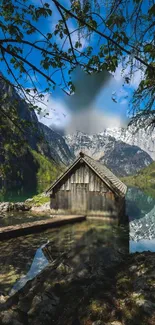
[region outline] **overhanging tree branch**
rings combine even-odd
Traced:
[[[55,5],[59,7],[72,17],[76,19],[79,22],[83,24],[90,29],[107,40],[108,41],[109,41],[117,47],[126,54],[131,55],[131,51],[130,51],[126,49],[118,43],[113,39],[100,31],[96,30],[96,29],[81,18],[76,16],[72,11],[67,9],[61,4],[56,0],[52,0],[53,3],[55,3]],[[134,58],[138,61],[140,62],[147,67],[152,70],[155,70],[155,67],[152,66],[136,55],[134,55]]]
[[[42,71],[40,70],[30,62],[15,52],[12,51],[7,48],[5,48],[1,45],[0,44],[0,49],[9,54],[12,56],[14,56],[20,60],[22,61],[33,69],[33,71],[35,71],[39,73],[41,75],[47,80],[52,83],[52,84],[56,86],[57,85],[55,81],[53,80],[46,74]],[[67,92],[63,89],[62,89],[64,93],[65,92],[68,96],[70,94]]]

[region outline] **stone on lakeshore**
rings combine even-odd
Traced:
[[[42,295],[34,297],[33,301],[32,302],[31,308],[28,312],[27,315],[28,313],[29,324],[34,324],[38,325],[42,324],[42,325],[50,323],[55,312],[57,306],[59,302],[59,298],[53,293],[51,293],[48,297],[46,293],[43,293]]]
[[[33,200],[34,199],[30,198],[24,201],[27,203],[33,202]]]
[[[7,325],[11,325],[13,324],[13,320],[18,320],[18,314],[14,311],[11,309],[8,310],[1,313],[0,318],[2,323],[1,324]]]
[[[0,203],[0,212],[3,213],[13,211],[29,211],[30,209],[30,207],[26,204],[23,202],[11,203],[13,202],[4,202]],[[3,215],[4,217],[4,214]]]
[[[0,304],[1,304],[5,303],[8,298],[8,296],[4,296],[3,294],[1,295],[0,296]]]
[[[133,272],[137,270],[137,266],[135,265],[134,265],[130,267],[129,270],[131,272]]]
[[[45,212],[49,211],[51,215],[50,204],[50,202],[47,202],[39,206],[33,206],[31,207],[31,211],[34,212],[40,213],[41,212]]]
[[[14,210],[19,211],[29,211],[30,209],[30,207],[24,203],[22,202],[18,202],[14,204]]]
[[[150,315],[152,315],[153,312],[155,312],[155,303],[151,302],[151,301],[140,298],[139,300],[136,300],[136,304],[144,310],[144,312]]]
[[[19,321],[14,319],[12,325],[25,325],[23,323],[19,322]]]
[[[14,206],[14,204],[10,202],[1,202],[0,205],[0,212],[4,213],[2,212],[8,212],[13,210]]]

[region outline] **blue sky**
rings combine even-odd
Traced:
[[[85,119],[85,122],[82,127],[81,131],[85,132],[85,126],[88,119],[91,124],[97,125],[94,131],[90,129],[90,132],[101,132],[104,127],[125,126],[126,124],[126,118],[128,109],[128,105],[134,91],[137,87],[139,82],[141,79],[141,75],[139,71],[134,74],[129,85],[123,86],[123,77],[121,76],[122,64],[120,63],[113,77],[109,83],[102,88],[94,99],[89,107],[83,107],[83,112],[88,111],[84,118],[82,115],[74,114],[74,107],[71,109],[67,106],[66,95],[57,87],[56,91],[52,92],[52,94],[46,94],[45,98],[42,104],[37,104],[43,109],[43,113],[39,117],[40,121],[49,126],[50,125],[61,127],[70,130],[70,126],[74,124],[73,120],[77,117],[78,121],[77,126],[80,130],[80,118]],[[43,33],[52,32],[55,25],[60,17],[59,13],[52,7],[53,13],[52,17],[44,19],[42,17],[39,22],[38,27]],[[89,40],[81,39],[82,49],[89,45],[93,47],[95,54],[97,43],[97,37],[93,35],[93,37]],[[31,76],[34,82],[39,91],[46,89],[46,84],[44,78],[40,75],[37,76],[37,82],[32,74]],[[33,50],[30,55],[31,61],[34,65],[39,66],[40,55]],[[3,62],[0,62],[0,70],[12,81],[12,77],[7,72]],[[33,88],[32,83],[28,80],[21,79],[20,82],[22,82],[25,88]],[[37,34],[34,36],[28,36],[29,41],[34,41],[34,39],[41,42],[42,38],[41,35]],[[77,22],[70,20],[68,24],[70,31],[73,31],[76,27],[76,23]],[[55,73],[53,77],[56,83],[60,83],[60,73]],[[78,38],[77,31],[71,35],[74,44]],[[40,6],[40,0],[34,0],[30,2],[37,6]],[[57,38],[57,42],[61,47],[63,40]],[[112,100],[112,96],[116,98],[117,104]],[[66,0],[60,2],[66,6]],[[6,57],[9,63],[10,58],[8,54]],[[29,50],[25,46],[25,54]],[[43,117],[47,112],[50,116]],[[66,49],[68,46],[68,40],[65,45]],[[101,11],[103,15],[104,13],[103,7]],[[86,84],[85,86],[86,91],[88,91]],[[124,73],[128,73],[128,68]],[[51,6],[51,1],[45,1],[50,3]],[[72,128],[74,130],[76,126]],[[55,71],[51,71],[51,73]],[[67,74],[63,73],[67,76]]]

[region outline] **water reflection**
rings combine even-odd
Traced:
[[[126,210],[129,217],[129,221],[140,219],[143,217],[153,209],[155,205],[155,198],[149,196],[140,189],[135,187],[129,187],[126,196]]]
[[[155,251],[155,200],[136,188],[129,188],[126,199],[127,205],[127,211],[129,218],[129,231],[125,228],[117,226],[111,223],[99,220],[88,221],[77,224],[65,226],[61,228],[46,231],[38,234],[21,237],[0,243],[0,267],[1,271],[0,278],[0,294],[8,294],[11,289],[11,294],[23,286],[26,282],[34,277],[46,267],[48,263],[55,261],[61,258],[66,259],[70,258],[70,265],[76,264],[80,270],[88,265],[88,268],[93,260],[94,264],[103,262],[108,265],[113,259],[117,259],[122,254],[133,253],[137,251],[141,252],[146,250]]]
[[[155,252],[155,199],[147,195],[141,190],[137,188],[129,188],[127,194],[126,198],[127,206],[127,213],[129,217],[129,231],[130,243],[129,247],[130,253],[146,251],[150,251]]]
[[[20,224],[30,222],[36,221],[43,220],[50,218],[50,216],[36,216],[30,215],[30,212],[14,212],[16,213],[10,212],[8,212],[4,215],[0,216],[0,227],[5,227],[7,226]]]
[[[135,253],[135,252],[139,252],[148,251],[155,252],[155,238],[151,240],[147,239],[143,239],[138,241],[130,240],[130,252]]]
[[[17,291],[23,287],[27,282],[27,281],[31,280],[45,268],[48,264],[49,263],[42,250],[46,245],[47,244],[45,244],[38,248],[36,252],[32,263],[30,269],[26,275],[21,278],[21,279],[17,281],[11,290],[9,294],[10,296],[14,294]]]
[[[12,288],[11,294],[23,286],[29,280],[35,276],[50,262],[62,258],[64,260],[70,258],[70,263],[76,263],[78,267],[82,269],[85,265],[93,260],[97,263],[99,263],[101,258],[105,264],[109,264],[111,260],[119,258],[122,254],[126,254],[128,251],[128,234],[124,228],[120,228],[111,223],[97,220],[93,220],[62,227],[58,229],[49,230],[43,233],[21,237],[0,243],[0,267],[2,271],[0,277],[0,288],[1,294],[8,294]],[[49,241],[48,250],[43,248],[47,245],[47,241]]]
[[[33,196],[43,192],[49,185],[50,187],[51,182],[47,183],[41,182],[36,185],[31,182],[31,184],[27,185],[23,185],[19,184],[11,183],[4,185],[0,184],[0,202],[22,202],[29,198],[33,197]]]

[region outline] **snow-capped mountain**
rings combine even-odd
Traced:
[[[106,136],[111,136],[115,138],[116,140],[120,140],[131,145],[135,145],[139,147],[143,150],[147,152],[152,158],[154,161],[155,159],[155,130],[153,130],[150,128],[146,129],[142,128],[138,130],[137,131],[137,126],[132,125],[127,128],[128,129],[120,128],[108,128],[104,130],[101,134],[101,135]]]
[[[123,142],[124,141],[116,140],[113,136],[103,134],[103,133],[91,135],[86,134],[81,132],[78,132],[71,135],[66,135],[65,139],[70,149],[76,157],[80,151],[82,151],[94,158],[106,164],[116,175],[121,176],[125,176],[134,174],[143,168],[149,165],[153,161],[149,154],[144,151],[137,146],[128,144]]]

